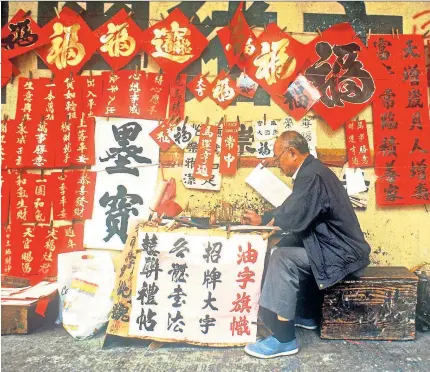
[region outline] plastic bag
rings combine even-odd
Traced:
[[[83,340],[91,337],[97,333],[108,321],[108,317],[113,305],[112,292],[114,288],[115,278],[114,266],[111,258],[108,252],[72,252],[70,253],[60,254],[58,260],[58,279],[61,307],[60,312],[59,323],[62,320],[64,328],[76,339]]]

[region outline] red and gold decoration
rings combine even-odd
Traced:
[[[345,128],[346,145],[348,156],[348,162],[350,168],[358,168],[369,167],[373,166],[373,159],[371,156],[368,137],[367,131],[366,120],[353,120],[348,122]]]
[[[216,79],[211,83],[210,93],[209,97],[220,107],[225,110],[234,100],[238,94],[236,90],[236,82],[230,76],[227,72],[223,70],[218,75]]]

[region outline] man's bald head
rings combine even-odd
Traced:
[[[298,132],[294,131],[285,131],[278,137],[277,142],[278,140],[281,144],[282,151],[285,151],[288,147],[292,147],[296,149],[299,153],[304,155],[309,153],[309,148],[307,140],[300,134]]]

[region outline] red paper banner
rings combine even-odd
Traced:
[[[116,73],[120,76],[119,93],[118,97],[122,103],[117,112],[117,116],[119,113],[122,117],[133,118],[142,118],[142,107],[144,99],[143,96],[143,92],[146,88],[146,73],[142,71],[131,71],[123,70]]]
[[[73,176],[77,181],[77,185],[73,202],[73,218],[78,219],[91,219],[93,210],[94,196],[96,182],[96,178],[97,172],[86,171],[75,171]]]
[[[232,175],[236,174],[237,170],[237,165],[239,152],[238,143],[238,138],[239,122],[224,122],[223,127],[221,147],[220,158],[220,174],[225,175]]]
[[[117,13],[112,18],[97,29],[94,33],[98,41],[100,53],[113,70],[115,71],[126,65],[130,62],[140,49],[139,42],[141,35],[141,30],[123,8]]]
[[[210,91],[210,83],[203,74],[199,74],[190,81],[187,86],[197,100],[200,102],[205,99],[208,95]]]
[[[170,88],[169,113],[168,115],[170,118],[175,117],[179,117],[182,121],[185,117],[185,99],[187,74],[182,74],[177,76],[175,80],[170,83]]]
[[[44,277],[57,275],[58,257],[58,253],[59,227],[48,227],[38,232],[44,235],[38,237],[43,243],[42,248],[43,246],[42,255],[38,269],[38,274]]]
[[[55,172],[51,173],[53,209],[53,220],[73,220],[73,204],[77,187],[77,183],[76,174],[71,171],[66,172]]]
[[[1,173],[1,224],[6,224],[9,220],[10,198],[15,175],[11,174],[10,171],[2,170]]]
[[[166,151],[172,146],[174,142],[170,139],[169,134],[177,124],[177,120],[165,120],[160,124],[149,134],[151,138],[155,141],[162,151]]]
[[[373,166],[373,160],[371,156],[368,137],[366,124],[365,120],[358,120],[350,121],[346,126],[345,132],[346,140],[346,146],[348,154],[348,159],[349,167],[354,168],[364,167],[368,167]]]
[[[84,231],[84,223],[77,223],[75,224],[59,226],[58,254],[71,252],[76,251],[81,251],[85,250],[83,245]]]
[[[430,162],[430,125],[427,94],[423,38],[419,35],[400,35],[394,38],[390,35],[373,35],[369,41],[369,46],[375,49],[376,54],[386,68],[391,80],[383,85],[383,91],[373,103],[375,162],[375,171],[379,177],[376,183],[376,196],[378,205],[384,206],[393,205],[403,205],[426,204],[430,199],[430,172],[428,166]]]
[[[88,166],[95,165],[95,117],[90,117],[82,115],[85,117],[78,121],[79,125],[75,128],[74,133],[75,134],[72,141],[72,154],[71,165]]]
[[[47,223],[50,221],[51,211],[52,193],[50,189],[50,176],[45,176],[42,180],[41,175],[35,174],[17,174],[14,178],[15,184],[11,189],[11,198],[10,202],[11,208],[11,220],[18,222],[36,222]]]
[[[389,78],[381,63],[374,54],[366,48],[355,33],[351,25],[347,23],[339,23],[326,30],[305,47],[309,51],[308,56],[310,63],[306,64],[305,76],[320,92],[322,97],[313,107],[314,111],[321,115],[324,119],[333,129],[337,129],[350,119],[358,114],[367,106],[382,92],[382,82]]]
[[[147,78],[145,88],[143,91],[142,117],[146,119],[153,120],[161,120],[165,119],[168,103],[168,99],[170,91],[170,86],[169,81],[165,75],[156,73],[147,73]]]
[[[96,107],[100,106],[100,101],[103,95],[103,78],[100,74],[96,76],[78,76],[76,77],[82,90],[81,96],[82,102],[81,108],[85,118],[90,117],[90,118],[95,117]]]
[[[95,107],[96,116],[113,116],[122,117],[121,113],[124,112],[119,91],[122,81],[127,79],[125,77],[121,78],[119,75],[112,72],[102,72],[103,86],[103,93],[101,97],[100,103]]]
[[[200,133],[199,142],[194,169],[194,177],[204,179],[211,179],[215,154],[218,128],[217,126],[206,124],[201,125]]]
[[[29,167],[34,168],[51,168],[55,166],[55,159],[56,155],[55,152],[57,140],[55,130],[58,126],[55,125],[58,123],[50,123],[41,116],[39,120],[33,123],[28,126],[27,143],[27,147],[25,148],[24,165],[30,163]],[[27,156],[31,156],[29,160],[25,160]]]
[[[186,18],[179,8],[175,8],[166,19],[156,23],[155,25],[143,31],[141,35],[142,44],[142,49],[154,58],[157,63],[168,76],[174,77],[182,70],[198,58],[209,43],[205,36]]]
[[[2,223],[1,230],[1,250],[2,264],[1,273],[7,275],[13,275],[13,264],[17,267],[16,256],[14,257],[12,250],[13,249],[12,242],[12,224],[3,225]]]
[[[34,82],[36,89],[36,99],[38,107],[40,104],[41,111],[40,113],[48,123],[53,123],[58,120],[58,119],[64,111],[61,106],[63,105],[62,100],[60,96],[61,92],[58,92],[57,86],[60,82],[56,79],[44,78],[39,78],[34,80]]]
[[[15,142],[14,133],[14,127],[16,126],[15,121],[13,122],[9,119],[4,117],[1,121],[1,169],[5,169],[13,167],[12,156],[14,152],[14,140]]]
[[[236,90],[236,83],[223,69],[216,78],[211,85],[210,92],[210,98],[219,106],[223,109],[226,109],[234,100],[238,94]]]
[[[90,58],[98,47],[98,42],[92,31],[79,14],[66,6],[62,8],[59,17],[54,18],[42,29],[43,37],[49,37],[50,43],[38,49],[37,52],[44,62],[54,73],[56,77],[66,77],[72,74],[76,75]]]
[[[21,120],[23,119],[29,122],[36,121],[40,120],[41,112],[40,102],[34,102],[35,100],[39,100],[43,99],[37,94],[35,94],[35,81],[36,80],[22,77],[18,79],[18,88],[16,109],[15,116],[15,120]]]
[[[33,20],[24,10],[20,9],[8,23],[1,29],[1,45],[2,57],[10,59],[39,47],[49,42],[48,38],[43,33],[39,26]]]

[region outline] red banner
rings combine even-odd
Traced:
[[[49,42],[49,38],[45,36],[40,28],[24,10],[20,9],[6,25],[2,27],[1,34],[1,47],[2,57],[10,59],[39,47]]]
[[[166,116],[166,113],[168,105],[168,101],[170,90],[170,86],[169,81],[165,75],[156,73],[147,73],[147,79],[144,91],[143,92],[143,98],[142,113],[141,117],[152,120],[164,120]]]
[[[16,175],[10,173],[10,171],[2,170],[1,173],[1,224],[5,224],[8,223],[9,219],[10,202],[11,192],[13,185],[14,180]]]
[[[80,120],[78,126],[75,128],[74,133],[75,134],[72,141],[72,157],[71,164],[81,166],[90,166],[95,164],[95,117],[90,117],[86,116]]]
[[[81,94],[82,104],[81,108],[85,118],[90,117],[90,118],[95,117],[96,107],[100,106],[100,101],[103,95],[103,77],[100,75],[94,76],[78,76],[76,77],[82,90]]]
[[[115,71],[128,64],[139,51],[139,42],[141,34],[141,30],[123,8],[121,10],[96,30],[94,32],[99,44],[99,51],[102,56],[111,67]]]
[[[162,151],[166,151],[172,146],[174,142],[170,139],[169,134],[176,125],[178,121],[174,120],[165,120],[160,124],[149,134],[151,138],[155,141]]]
[[[30,156],[30,160],[29,168],[50,168],[54,167],[56,155],[55,153],[56,145],[56,135],[55,130],[58,126],[57,123],[50,123],[41,116],[39,120],[34,123],[30,123],[28,127],[27,146],[25,149],[25,158],[28,154]],[[27,164],[27,160],[24,160],[24,164]]]
[[[179,117],[182,121],[185,117],[185,99],[187,74],[182,74],[177,76],[175,80],[170,83],[170,90],[169,111],[168,117]]]
[[[218,128],[217,126],[206,124],[201,125],[200,133],[199,142],[194,169],[194,177],[204,179],[211,179],[216,148],[216,144]]]
[[[369,51],[360,40],[349,23],[341,23],[333,26],[323,32],[321,36],[316,37],[313,41],[305,46],[308,51],[307,56],[310,62],[306,63],[306,68],[304,75],[321,93],[321,99],[313,106],[313,110],[320,115],[333,129],[337,129],[350,119],[356,116],[376,98],[382,93],[382,83],[389,78],[384,68],[373,52]]]
[[[120,77],[119,75],[112,72],[102,72],[103,88],[103,93],[101,97],[100,103],[95,107],[96,116],[112,116],[121,117],[123,112],[125,111],[122,104],[121,96],[119,91],[121,86],[124,85],[122,81],[127,79],[124,77]]]
[[[69,8],[64,6],[58,16],[54,18],[42,29],[43,37],[49,37],[50,41],[48,45],[38,48],[37,52],[44,62],[53,72],[56,77],[69,77],[71,73],[75,75],[81,70],[84,65],[91,57],[98,47],[97,40],[92,31],[88,26],[80,15]]]
[[[353,168],[368,167],[373,166],[373,160],[370,151],[367,129],[365,120],[354,121],[350,121],[346,126],[345,133],[349,167]]]
[[[33,79],[32,79],[22,77],[18,79],[17,103],[16,106],[15,119],[18,120],[24,119],[29,122],[40,120],[41,111],[40,106],[40,102],[34,102],[36,99],[41,100],[41,97],[37,94],[35,94],[35,83]]]
[[[209,43],[205,36],[199,31],[181,11],[179,8],[175,8],[168,17],[143,31],[141,35],[142,44],[142,49],[154,58],[157,63],[168,76],[174,77],[182,70],[198,58]]]
[[[210,98],[220,107],[225,110],[234,100],[238,94],[236,90],[236,83],[224,70],[219,73],[216,79],[212,82],[210,90]]]
[[[73,176],[77,181],[77,185],[75,191],[75,195],[73,201],[73,218],[78,219],[91,219],[93,211],[94,195],[96,182],[96,178],[97,172],[85,171],[73,171],[74,175]]]
[[[210,83],[206,78],[204,75],[200,74],[196,76],[188,83],[188,85],[187,86],[196,99],[200,102],[205,99],[208,95],[210,91]]]
[[[238,138],[239,122],[224,122],[223,127],[221,147],[220,158],[220,174],[225,175],[232,175],[236,174],[237,170],[238,157],[239,153],[238,142]]]
[[[390,82],[385,84],[382,92],[373,103],[375,162],[375,171],[379,177],[376,183],[376,196],[378,206],[425,204],[430,201],[430,172],[428,166],[430,162],[430,124],[428,106],[426,76],[424,53],[424,41],[420,35],[400,35],[394,38],[390,35],[373,35],[369,41],[369,46],[375,49],[377,55],[390,75]]]
[[[73,217],[73,204],[76,191],[77,180],[75,175],[73,171],[66,172],[55,172],[51,173],[52,190],[53,210],[53,220],[71,220]]]

